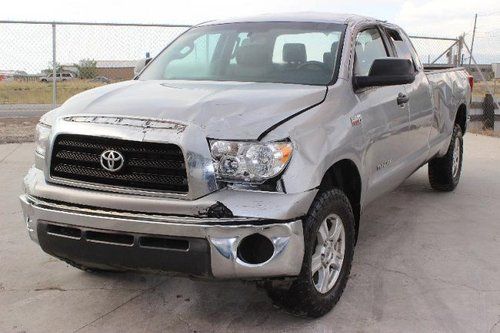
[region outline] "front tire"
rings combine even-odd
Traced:
[[[296,315],[316,318],[324,315],[329,312],[340,299],[347,282],[353,258],[355,239],[355,220],[352,208],[346,195],[340,189],[334,189],[318,194],[303,224],[305,245],[305,250],[302,268],[300,275],[284,287],[269,282],[267,288],[268,294],[276,305],[282,307]]]
[[[436,157],[429,161],[428,170],[429,181],[432,188],[438,191],[453,191],[459,183],[462,169],[463,147],[463,136],[461,128],[458,124],[455,124],[447,154],[442,157],[436,158]]]

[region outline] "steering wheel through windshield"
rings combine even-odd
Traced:
[[[303,63],[298,66],[297,67],[298,70],[305,68],[310,68],[317,71],[320,70],[326,71],[330,71],[330,68],[325,63],[318,61],[308,61]]]

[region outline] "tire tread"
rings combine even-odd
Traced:
[[[428,166],[428,174],[430,185],[434,190],[446,192],[452,191],[456,188],[458,181],[454,180],[452,175],[453,155],[453,151],[457,136],[459,136],[462,141],[462,135],[460,125],[455,124],[449,147],[445,155],[441,157],[436,157],[429,161]],[[462,145],[461,153],[462,155],[460,160],[462,164],[463,149]]]

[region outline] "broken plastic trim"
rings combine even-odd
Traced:
[[[229,218],[234,217],[233,212],[222,203],[218,201],[214,204],[214,205],[210,206],[207,211],[207,216],[211,218]]]

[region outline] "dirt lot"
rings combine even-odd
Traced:
[[[263,292],[248,284],[237,282],[218,282],[196,281],[184,278],[137,274],[92,274],[81,272],[45,254],[29,239],[23,223],[17,196],[21,191],[21,180],[33,162],[33,143],[0,145],[0,332],[292,332],[500,332],[500,139],[469,134],[465,138],[464,172],[460,186],[452,193],[436,193],[429,188],[425,166],[393,192],[376,201],[364,213],[350,279],[343,296],[334,310],[323,318],[308,320],[292,317],[272,305]]]
[[[52,104],[52,83],[35,82],[11,81],[13,82],[0,82],[0,104]],[[62,103],[72,96],[80,92],[102,85],[102,83],[91,82],[77,79],[75,80],[64,82],[58,82],[57,87],[58,103]]]
[[[34,141],[35,127],[37,123],[39,118],[0,118],[0,144],[7,143],[29,142]]]
[[[489,91],[486,85],[483,81],[479,82],[474,82],[473,95],[475,97],[479,98],[483,98],[486,93],[492,92],[496,97],[498,100],[500,97],[500,80],[496,80],[488,81],[487,83],[489,87]]]

